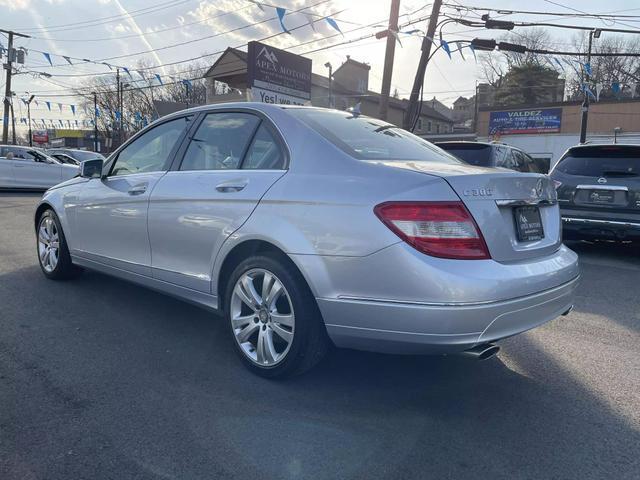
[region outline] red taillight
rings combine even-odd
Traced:
[[[422,253],[437,257],[453,259],[489,259],[490,255],[481,233],[472,217],[462,202],[388,202],[377,205],[374,209],[375,214],[397,235]]]

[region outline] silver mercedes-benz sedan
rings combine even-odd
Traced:
[[[579,275],[577,256],[562,244],[560,218],[554,187],[544,175],[468,166],[426,141],[392,125],[356,113],[313,108],[243,103],[200,107],[163,117],[127,142],[106,160],[83,161],[80,175],[47,191],[35,214],[38,256],[44,275],[54,280],[72,277],[82,268],[94,269],[165,292],[222,313],[239,356],[252,371],[269,378],[297,374],[317,364],[329,346],[398,353],[463,353],[483,359],[498,350],[492,343],[542,324],[570,311]]]

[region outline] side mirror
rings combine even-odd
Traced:
[[[85,178],[101,178],[102,174],[103,166],[103,159],[92,159],[81,162],[80,167],[80,177]]]

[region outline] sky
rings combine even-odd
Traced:
[[[16,39],[14,46],[27,48],[28,54],[23,74],[14,76],[12,88],[20,98],[32,92],[40,102],[32,108],[32,118],[67,119],[83,118],[73,115],[68,105],[78,103],[77,99],[65,96],[95,73],[112,75],[113,71],[102,62],[134,69],[140,60],[157,66],[205,55],[202,60],[211,65],[217,57],[215,52],[283,32],[276,17],[275,7],[285,8],[284,25],[293,32],[275,36],[265,43],[307,56],[313,60],[313,72],[326,75],[325,62],[331,62],[335,70],[349,55],[354,59],[371,65],[369,89],[380,91],[386,41],[369,38],[315,52],[311,50],[357,39],[384,29],[389,17],[390,0],[175,0],[171,1],[125,0],[0,0],[0,28],[29,34],[31,38]],[[599,19],[559,18],[546,15],[505,15],[501,12],[491,12],[491,17],[523,21],[540,21],[588,26],[636,29],[640,32],[640,4],[635,0],[570,0],[525,2],[509,0],[444,0],[443,14],[477,20],[487,10],[456,9],[453,5],[496,9],[570,13],[578,11],[603,14],[639,15],[622,23]],[[471,96],[482,73],[470,50],[463,49],[462,54],[454,51],[451,60],[442,49],[436,53],[427,70],[424,99],[435,97],[449,105],[459,96]],[[412,84],[420,54],[421,39],[419,31],[410,35],[400,34],[401,45],[397,43],[392,85],[402,96],[407,96]],[[401,0],[400,15],[401,32],[416,30],[425,31],[431,6],[427,1]],[[475,37],[496,38],[501,32],[475,29],[452,23],[443,28],[443,38],[448,41],[469,40]],[[561,29],[549,29],[554,43],[549,48],[570,48],[572,33]],[[159,68],[153,71],[166,79],[172,68],[176,71],[186,70],[186,62]],[[16,104],[16,118],[27,116],[21,101]],[[27,72],[44,72],[53,75],[48,80]],[[338,33],[324,18],[334,19],[342,33]],[[7,38],[0,35],[0,43],[6,48]],[[53,68],[41,51],[50,54]],[[3,93],[5,80],[2,75],[0,82]],[[306,14],[293,12],[306,7]],[[176,76],[189,78],[189,71]],[[72,66],[62,56],[71,56]],[[87,63],[77,59],[91,59],[94,63]],[[315,30],[308,24],[312,18]],[[63,103],[61,112],[57,103]]]

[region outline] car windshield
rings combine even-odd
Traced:
[[[609,177],[616,176],[635,177],[640,176],[640,148],[630,148],[608,147],[607,148],[591,149],[576,149],[568,153],[558,164],[555,169],[567,175],[575,175],[595,177]]]
[[[491,146],[482,144],[475,144],[471,143],[467,144],[457,144],[455,143],[451,144],[443,143],[438,145],[439,147],[467,163],[477,166],[491,166]]]
[[[461,163],[458,159],[445,153],[427,141],[400,128],[382,121],[369,117],[348,112],[329,110],[305,108],[293,108],[288,111],[319,133],[328,140],[350,155],[358,159],[369,160],[399,160],[428,161],[446,163]]]

